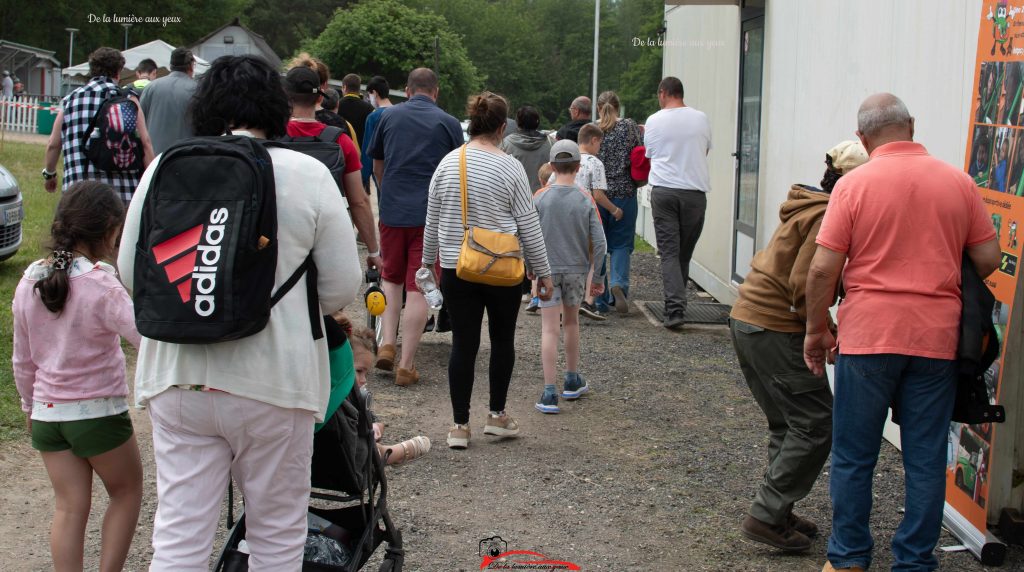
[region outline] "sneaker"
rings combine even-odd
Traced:
[[[627,314],[629,311],[629,302],[621,286],[616,285],[611,287],[611,291],[614,299],[614,306],[617,312],[621,314]]]
[[[577,399],[589,391],[589,387],[586,382],[579,373],[571,375],[567,373],[564,382],[561,396],[568,400],[573,400]]]
[[[749,539],[758,542],[780,549],[786,552],[800,552],[808,550],[812,544],[811,540],[805,535],[790,527],[788,523],[780,525],[772,525],[748,515],[740,525],[740,532]]]
[[[484,428],[484,433],[488,435],[497,436],[514,436],[519,434],[519,427],[516,421],[504,412],[499,415],[488,413],[488,418]]]
[[[448,433],[447,438],[447,443],[450,448],[455,449],[467,449],[471,435],[471,431],[468,424],[455,424]]]
[[[540,399],[535,405],[536,409],[542,413],[555,414],[560,412],[560,409],[558,405],[558,396],[553,392],[545,390]]]
[[[593,304],[588,303],[584,301],[581,303],[579,312],[582,315],[596,321],[605,321],[607,318],[595,308]]]
[[[802,533],[809,538],[813,538],[819,536],[819,528],[814,522],[799,516],[791,512],[788,517],[787,523],[794,529]]]
[[[539,297],[533,297],[525,309],[526,312],[532,314],[537,314],[539,310]]]
[[[394,367],[394,363],[396,355],[396,347],[392,344],[385,344],[380,347],[377,354],[376,368],[381,370],[392,371]]]
[[[675,311],[667,315],[663,323],[664,327],[675,330],[682,328],[685,324],[685,320],[683,311]]]

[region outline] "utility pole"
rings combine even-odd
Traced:
[[[73,62],[73,52],[74,34],[80,30],[73,28],[65,28],[70,33],[69,50],[69,54],[67,63],[65,67],[69,68],[74,65]],[[69,77],[67,82],[70,92],[70,79]]]

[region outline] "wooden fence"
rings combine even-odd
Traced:
[[[14,132],[31,133],[37,133],[38,126],[37,121],[39,110],[45,107],[54,106],[46,113],[51,113],[55,116],[59,109],[57,101],[50,97],[28,96],[23,96],[10,99],[0,99],[0,129]]]

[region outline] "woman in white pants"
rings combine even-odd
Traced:
[[[326,340],[312,340],[305,288],[295,287],[273,307],[268,325],[260,332],[238,340],[206,345],[180,345],[143,338],[139,351],[136,378],[136,400],[150,409],[157,471],[158,504],[153,535],[152,571],[207,571],[223,496],[231,477],[240,486],[246,502],[250,571],[299,571],[306,537],[313,425],[323,417],[330,391]],[[317,285],[321,314],[339,309],[354,300],[360,281],[360,270],[351,222],[327,168],[311,157],[285,149],[270,148],[276,187],[279,248],[275,292],[311,250],[318,270]],[[278,73],[260,58],[245,56],[219,58],[199,83],[190,111],[197,135],[219,135],[230,129],[234,134],[270,139],[283,135],[291,111]],[[159,158],[145,172],[127,215],[118,262],[125,285],[131,290],[142,208]]]

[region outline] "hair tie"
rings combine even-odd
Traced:
[[[71,265],[74,258],[72,252],[67,250],[55,250],[52,255],[53,262],[52,265],[55,270],[66,271]]]

